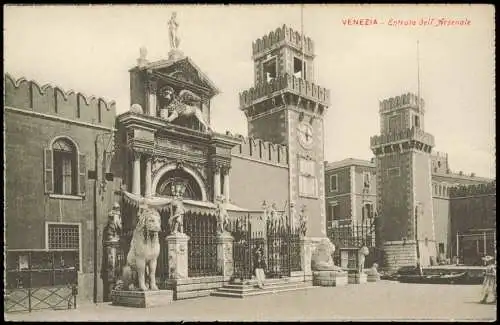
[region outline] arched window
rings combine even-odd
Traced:
[[[79,154],[76,146],[72,141],[67,138],[58,138],[52,143],[51,147],[45,150],[44,160],[45,176],[45,192],[50,194],[71,195],[85,196],[86,174],[86,156]]]

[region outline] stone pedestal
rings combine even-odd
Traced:
[[[348,284],[348,276],[347,272],[331,271],[313,271],[313,285],[322,286],[344,286]]]
[[[185,57],[184,53],[178,49],[172,49],[172,50],[168,52],[168,59],[171,60],[177,60],[182,58]]]
[[[224,277],[228,276],[232,276],[234,272],[233,249],[233,243],[234,239],[229,232],[224,232],[217,235],[217,265],[221,273]]]
[[[188,278],[188,244],[189,236],[182,233],[176,233],[166,237],[168,251],[168,255],[169,279],[183,279]]]
[[[348,283],[351,284],[362,284],[367,283],[367,274],[365,273],[350,273],[348,276]]]
[[[167,305],[173,301],[173,290],[146,291],[129,291],[117,290],[112,292],[112,303],[113,305],[130,307],[143,308],[159,307]]]
[[[121,270],[123,262],[123,258],[120,244],[119,240],[111,240],[103,242],[103,248],[102,265],[101,274],[103,282],[103,301],[107,302],[111,301],[111,293],[117,281],[121,275]]]
[[[378,273],[367,273],[367,282],[376,282],[380,280],[380,274]]]
[[[311,265],[312,254],[313,246],[313,241],[306,237],[302,237],[300,241],[301,266],[302,270],[306,276],[312,274]]]

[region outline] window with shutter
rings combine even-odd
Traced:
[[[75,196],[80,195],[85,195],[86,169],[86,162],[85,155],[78,154],[77,147],[73,141],[62,136],[54,141],[50,149],[45,149],[45,192],[49,194],[71,195]]]
[[[45,194],[49,194],[54,192],[53,167],[53,159],[52,150],[50,149],[44,149],[44,182]]]
[[[79,181],[78,179],[79,185],[79,195],[84,196],[86,195],[86,190],[87,172],[86,155],[84,154],[80,154],[79,157]]]

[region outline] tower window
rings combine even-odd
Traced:
[[[338,191],[338,178],[337,174],[333,174],[335,175],[330,175],[330,191]]]
[[[388,168],[387,171],[387,175],[391,177],[396,177],[400,176],[400,168],[398,167],[391,167],[393,168]]]
[[[364,185],[364,189],[369,189],[370,187],[370,174],[369,172],[365,172],[363,175],[364,182],[363,180]]]
[[[304,61],[296,57],[294,57],[294,69],[293,73],[295,77],[299,78],[306,79],[305,75],[306,69],[304,62]]]
[[[415,115],[414,118],[414,126],[417,128],[421,127],[420,126],[419,116]]]
[[[268,83],[275,79],[277,76],[277,67],[276,58],[274,57],[262,63],[264,78],[264,80]]]

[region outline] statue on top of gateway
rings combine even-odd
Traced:
[[[168,22],[169,30],[169,34],[170,46],[172,50],[172,51],[177,50],[180,44],[180,40],[178,36],[177,32],[179,25],[176,19],[177,15],[176,12],[173,12],[171,17],[169,21]]]

